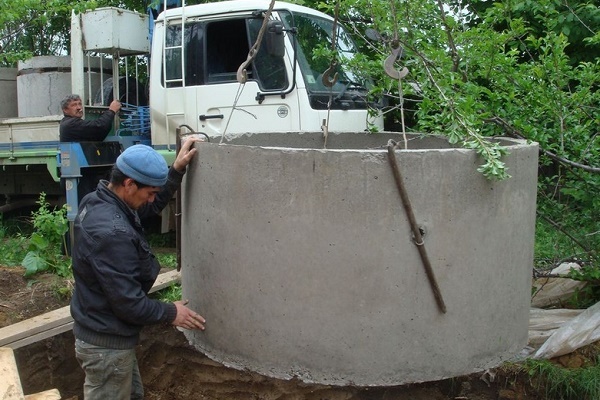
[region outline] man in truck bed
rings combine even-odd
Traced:
[[[113,121],[116,114],[121,109],[121,104],[118,100],[113,100],[108,109],[97,120],[83,120],[83,108],[82,101],[79,95],[75,94],[71,94],[66,96],[61,102],[61,106],[64,116],[60,123],[60,142],[67,142],[96,141],[103,141],[111,130]]]
[[[83,107],[81,97],[75,93],[67,96],[61,101],[61,106],[64,116],[60,123],[59,131],[60,133],[60,142],[103,142],[111,130],[114,118],[116,114],[121,108],[121,102],[113,100],[108,108],[98,119],[92,120],[87,120],[83,119]],[[78,200],[79,203],[84,196],[94,190],[100,179],[104,179],[108,178],[109,169],[104,168],[82,168],[77,190]],[[64,190],[64,180],[60,182]]]

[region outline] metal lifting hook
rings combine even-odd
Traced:
[[[322,83],[327,87],[333,87],[333,85],[337,82],[338,78],[338,74],[336,70],[337,64],[336,62],[332,62],[327,70],[324,71],[322,78]],[[333,77],[331,77],[331,76],[333,72]]]
[[[239,67],[236,75],[237,81],[241,84],[245,84],[248,78],[247,69],[250,64],[258,53],[261,44],[263,39],[264,34],[266,31],[268,22],[275,4],[275,0],[271,0],[269,7],[264,16],[262,24],[257,37],[256,41],[250,49],[246,60]]]
[[[392,49],[392,54],[387,57],[384,62],[384,70],[388,76],[390,76],[392,79],[399,80],[403,78],[407,75],[409,71],[406,67],[399,71],[394,67],[395,62],[402,56],[403,50],[404,49],[400,46]]]
[[[248,54],[247,58],[239,67],[237,71],[236,77],[238,82],[244,85],[247,81],[247,70],[248,66],[253,60],[257,52],[258,45],[257,47],[255,43],[256,49],[255,47],[251,48]]]

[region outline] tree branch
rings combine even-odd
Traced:
[[[554,153],[544,149],[540,148],[541,152],[550,158],[560,163],[592,173],[600,173],[600,167],[596,167],[590,166],[576,162],[570,160],[559,156]],[[486,119],[486,122],[494,123],[502,127],[508,135],[516,138],[529,140],[517,130],[511,126],[508,122],[497,116],[491,117],[493,118]]]
[[[587,253],[591,256],[591,255],[595,253],[592,249],[587,248],[584,244],[579,241],[573,236],[564,230],[560,225],[544,215],[543,216],[540,212],[536,212],[536,213],[539,217],[543,219],[551,225],[556,229],[566,236]]]

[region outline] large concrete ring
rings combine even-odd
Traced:
[[[498,139],[509,152],[503,159],[512,178],[502,181],[489,180],[476,170],[483,160],[472,150],[454,147],[440,137],[408,135],[408,149],[394,152],[416,219],[424,235],[424,244],[448,312],[442,313],[436,303],[388,162],[387,146],[389,138],[403,144],[402,134],[330,133],[325,150],[321,133],[244,134],[221,143],[202,143],[182,185],[182,292],[192,308],[207,318],[206,331],[185,332],[192,345],[213,359],[231,367],[253,371],[272,377],[333,385],[386,386],[443,379],[492,368],[520,352],[527,345],[535,218],[538,145],[511,139]]]

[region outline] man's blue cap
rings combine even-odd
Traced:
[[[167,181],[168,169],[167,163],[163,157],[151,147],[143,144],[137,144],[127,148],[116,160],[116,166],[126,176],[140,183],[150,186],[155,186],[159,187],[164,185]]]

